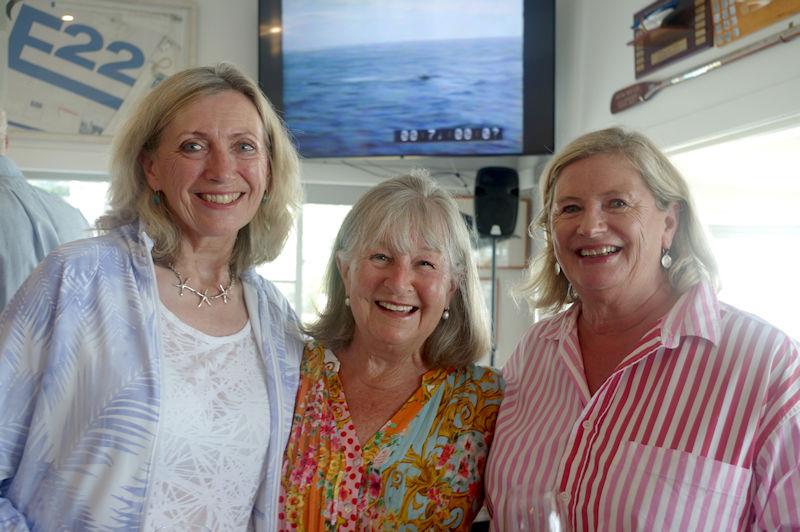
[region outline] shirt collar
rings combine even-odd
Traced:
[[[440,384],[444,382],[450,373],[456,372],[455,368],[431,368],[422,375],[422,384],[426,399],[433,395]],[[323,362],[327,371],[331,373],[338,373],[340,368],[340,363],[337,357],[333,351],[326,348],[324,351],[324,358]]]
[[[669,348],[677,347],[682,337],[693,336],[705,339],[717,346],[721,335],[720,324],[721,314],[718,300],[713,286],[708,281],[702,281],[692,287],[682,295],[665,317],[662,328],[662,343]]]
[[[661,343],[668,348],[674,348],[678,346],[682,337],[693,336],[703,338],[716,345],[719,341],[721,335],[720,326],[720,313],[719,302],[711,283],[704,281],[693,286],[683,294],[673,306],[662,321],[661,336]],[[577,318],[580,307],[580,302],[571,305],[566,311],[555,316],[545,324],[540,334],[543,339],[557,340],[568,337],[577,325]]]
[[[556,315],[545,324],[543,329],[540,334],[542,338],[553,340],[557,340],[560,338],[565,338],[570,335],[572,331],[577,325],[577,318],[581,304],[577,301],[564,311]]]

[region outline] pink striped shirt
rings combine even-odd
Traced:
[[[578,306],[534,324],[522,338],[504,369],[507,386],[486,471],[487,504],[493,516],[492,529],[502,531],[519,529],[519,512],[535,495],[554,490],[575,530],[732,530],[800,528],[800,349],[797,342],[762,320],[719,302],[710,286],[700,283],[683,295],[667,315],[641,341],[592,397],[587,390],[576,326]]]

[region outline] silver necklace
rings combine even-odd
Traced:
[[[178,284],[172,285],[179,289],[179,296],[183,296],[185,289],[199,297],[198,309],[205,303],[210,307],[212,300],[222,299],[223,303],[227,304],[230,297],[230,289],[234,286],[235,282],[232,272],[229,269],[229,284],[224,288],[222,284],[218,285],[219,292],[215,295],[208,295],[208,288],[202,290],[202,292],[188,285],[189,278],[184,279],[180,273],[175,268],[173,264],[169,264],[168,268],[175,274],[178,279]]]

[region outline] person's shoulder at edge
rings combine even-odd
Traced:
[[[0,204],[3,208],[3,214],[8,215],[7,210],[34,209],[34,212],[50,212],[58,224],[54,227],[58,230],[69,229],[75,234],[79,230],[86,231],[85,235],[76,236],[71,239],[76,239],[82,236],[89,236],[90,225],[80,210],[73,206],[62,197],[58,195],[31,184],[23,177],[15,180],[6,179],[0,180],[0,197]],[[46,211],[39,211],[34,205],[40,204]]]

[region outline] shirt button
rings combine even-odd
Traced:
[[[583,428],[587,430],[591,430],[593,426],[593,425],[592,421],[588,420],[586,420],[582,422],[582,424]]]
[[[567,503],[569,502],[570,498],[570,494],[567,492],[562,492],[558,494],[562,502]]]

